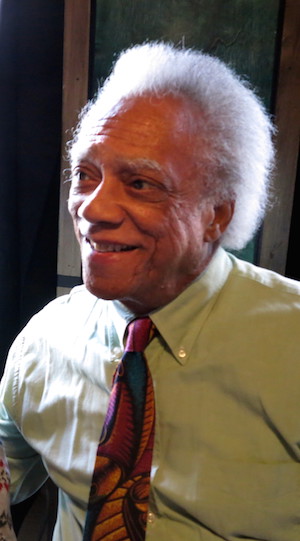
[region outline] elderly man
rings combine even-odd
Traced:
[[[267,204],[268,180],[273,162],[272,127],[263,107],[252,91],[220,61],[196,51],[175,48],[162,42],[137,46],[123,53],[95,100],[84,109],[70,149],[71,179],[69,206],[82,255],[84,285],[48,305],[31,320],[12,347],[2,383],[0,431],[11,467],[13,501],[20,501],[39,488],[49,474],[59,489],[58,515],[53,540],[58,541],[118,540],[193,541],[234,540],[299,541],[300,537],[300,403],[297,335],[300,323],[300,284],[230,256],[223,248],[241,248],[255,234]],[[142,346],[145,322],[153,340]],[[126,351],[120,363],[127,335]]]

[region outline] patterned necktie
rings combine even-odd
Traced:
[[[145,537],[150,481],[150,474],[154,436],[154,427],[155,415],[152,379],[143,352],[153,335],[153,325],[149,317],[134,320],[129,326],[125,351],[115,373],[107,412],[98,447],[90,494],[83,541],[117,541],[121,540],[142,541]]]

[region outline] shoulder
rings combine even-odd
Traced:
[[[79,338],[82,344],[86,338],[91,335],[107,303],[90,294],[82,285],[75,288],[67,295],[55,299],[49,303],[39,312],[32,317],[16,338],[11,347],[6,364],[2,387],[5,385],[5,381],[10,382],[14,394],[18,393],[22,382],[27,386],[31,380],[33,384],[43,381],[49,371],[63,371],[66,364],[65,360],[80,354]]]
[[[31,318],[20,335],[26,336],[30,336],[34,335],[37,339],[40,335],[45,339],[60,336],[62,332],[67,340],[69,334],[76,334],[79,328],[82,328],[88,320],[92,318],[96,311],[98,314],[103,308],[103,301],[95,297],[86,290],[84,286],[77,286],[69,294],[59,297],[53,300],[46,305],[37,313]]]
[[[56,298],[51,301],[46,305],[35,315],[33,317],[31,321],[43,317],[50,317],[54,315],[58,315],[63,314],[69,312],[80,310],[83,315],[90,312],[97,303],[100,302],[99,299],[87,291],[84,285],[73,288],[70,293]]]
[[[255,265],[246,261],[241,260],[231,255],[229,255],[233,265],[229,283],[230,287],[238,289],[240,288],[244,295],[249,296],[249,301],[252,294],[257,293],[253,298],[253,302],[263,301],[268,299],[275,304],[276,301],[293,305],[293,304],[300,309],[300,282],[285,277],[275,272]]]
[[[261,345],[273,342],[275,355],[275,349],[285,351],[288,343],[298,354],[299,348],[298,336],[300,323],[300,283],[294,280],[289,279],[274,272],[237,259],[230,256],[232,260],[233,266],[223,290],[218,300],[218,312],[223,322],[226,321],[243,339],[245,343],[249,340],[255,341]]]

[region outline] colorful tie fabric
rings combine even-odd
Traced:
[[[129,326],[125,352],[116,371],[107,412],[98,447],[91,488],[83,541],[142,541],[145,537],[149,493],[155,417],[154,394],[151,376],[143,352],[153,334],[153,325],[149,317],[134,320]]]

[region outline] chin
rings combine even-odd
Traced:
[[[103,290],[96,287],[91,286],[87,284],[86,285],[86,289],[92,294],[98,298],[105,300],[116,300],[118,299],[118,295],[111,292],[103,291]]]
[[[100,298],[104,300],[118,300],[121,296],[122,298],[122,294],[119,289],[115,288],[108,288],[103,285],[102,286],[98,284],[91,282],[87,280],[86,282],[84,279],[84,283],[87,290],[92,294],[98,298]]]

